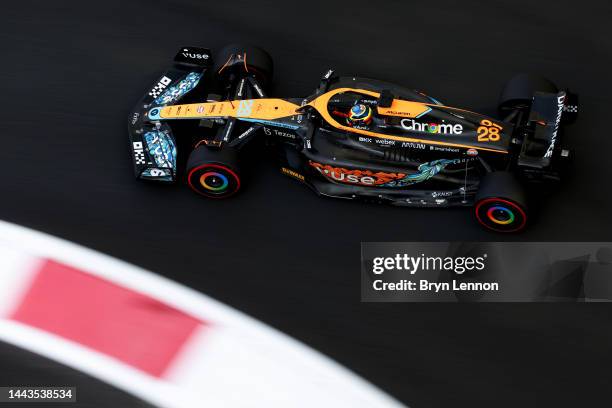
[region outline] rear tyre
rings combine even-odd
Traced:
[[[517,232],[525,228],[527,221],[527,204],[524,190],[518,181],[512,173],[501,171],[486,174],[481,181],[474,207],[474,213],[477,220],[485,228],[499,232]]]
[[[234,194],[239,190],[241,185],[238,167],[237,153],[235,149],[228,147],[218,150],[214,150],[204,146],[199,146],[191,154],[188,160],[187,167],[187,181],[190,188],[198,194],[211,198],[227,198]]]
[[[257,79],[262,85],[267,86],[271,83],[273,75],[273,61],[270,55],[264,50],[256,46],[241,44],[230,44],[222,49],[217,55],[215,67],[215,72],[221,77],[228,75],[234,70],[239,70],[253,73]]]
[[[500,96],[499,105],[500,111],[507,111],[516,109],[529,108],[531,105],[534,93],[539,92],[544,92],[557,93],[558,90],[554,83],[544,77],[528,74],[519,74],[510,79],[505,85]]]

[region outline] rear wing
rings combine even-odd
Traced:
[[[192,47],[181,47],[175,56],[172,65],[147,91],[131,111],[128,118],[128,133],[136,178],[166,182],[174,182],[176,178],[176,141],[168,124],[149,121],[146,113],[153,107],[162,106],[176,103],[199,86],[200,87],[207,70],[212,64],[212,55],[208,49]]]
[[[550,169],[558,157],[567,156],[567,151],[561,147],[562,125],[574,122],[578,113],[578,96],[566,90],[557,93],[547,93],[539,92],[535,93],[527,124],[527,128],[532,131],[527,132],[519,154],[518,163],[520,167],[531,169]]]

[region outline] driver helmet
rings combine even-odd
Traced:
[[[372,120],[372,109],[368,105],[362,104],[355,104],[351,109],[349,113],[348,118],[349,123],[354,124],[369,124]]]

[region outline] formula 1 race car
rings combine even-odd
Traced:
[[[260,135],[277,146],[281,153],[280,172],[305,184],[322,196],[390,203],[405,206],[473,206],[476,219],[484,226],[496,231],[511,232],[523,229],[528,219],[527,194],[535,184],[535,191],[558,182],[570,152],[561,145],[561,125],[575,120],[577,113],[577,96],[566,90],[559,91],[548,79],[525,74],[514,77],[504,87],[499,104],[502,120],[445,105],[425,93],[385,82],[355,77],[338,77],[331,69],[324,75],[314,93],[304,98],[271,98],[266,95],[273,74],[272,58],[264,51],[253,46],[233,45],[218,53],[215,64],[208,48],[182,47],[175,57],[173,65],[139,102],[130,115],[128,126],[136,177],[143,180],[175,182],[180,174],[177,158],[177,140],[191,149],[186,165],[186,180],[191,189],[208,198],[226,198],[236,193],[241,187],[239,151]]]

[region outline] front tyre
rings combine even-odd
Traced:
[[[228,147],[218,150],[211,149],[206,146],[199,146],[190,155],[187,166],[187,181],[190,188],[198,194],[211,198],[226,198],[231,196],[239,190],[241,185],[238,167],[237,153],[235,149]]]
[[[525,194],[523,189],[512,173],[500,171],[486,174],[483,178],[478,191],[474,207],[474,213],[477,220],[481,225],[488,229],[498,232],[517,232],[525,228],[527,221],[527,210]]]
[[[271,84],[273,75],[273,60],[269,53],[261,48],[252,45],[242,44],[230,44],[222,49],[217,56],[217,61],[214,70],[222,81],[226,80],[232,73],[241,72],[254,74],[264,87],[268,87]]]

